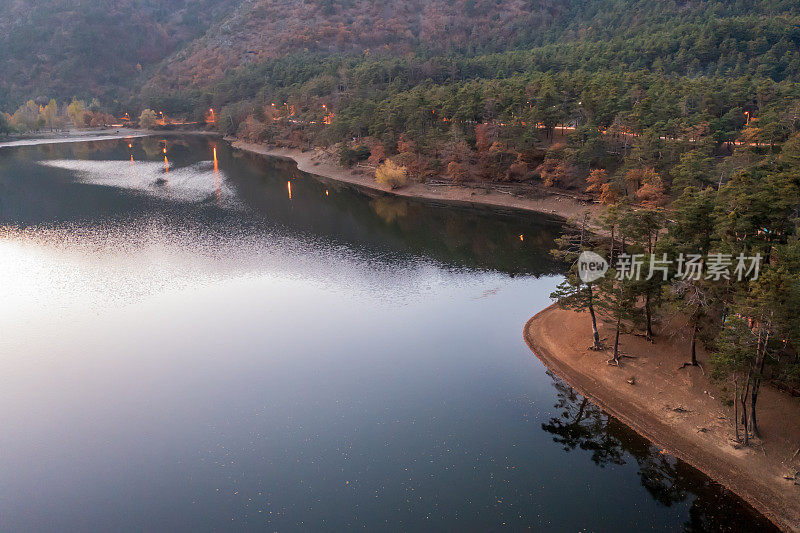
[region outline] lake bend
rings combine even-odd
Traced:
[[[531,214],[434,204],[361,191],[297,171],[293,163],[236,151],[220,139],[202,136],[150,137],[0,148],[0,530],[160,531],[233,529],[308,530],[397,530],[724,531],[773,527],[739,498],[686,464],[664,453],[589,403],[546,369],[527,348],[521,333],[526,320],[547,305],[566,268],[549,257],[562,222]]]

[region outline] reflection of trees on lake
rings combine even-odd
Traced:
[[[269,159],[221,147],[218,151],[222,167],[248,207],[288,226],[332,238],[361,248],[367,247],[400,255],[424,256],[450,266],[492,269],[511,274],[558,274],[564,268],[548,255],[561,228],[561,223],[540,216],[509,211],[463,207],[389,196],[380,192],[360,190],[328,180],[322,180],[298,171],[294,162],[280,159]],[[292,180],[292,199],[290,204],[285,194],[287,178]]]
[[[150,137],[79,143],[35,146],[7,152],[13,154],[24,154],[22,164],[31,159],[69,158],[126,161],[163,161],[165,141],[171,170],[212,160],[215,146],[221,173],[226,184],[236,191],[237,198],[246,208],[247,216],[269,226],[278,226],[303,238],[308,235],[351,247],[391,262],[422,258],[432,260],[446,267],[494,270],[512,275],[548,275],[561,273],[564,267],[549,255],[562,224],[542,216],[509,211],[464,207],[394,197],[372,191],[362,191],[334,181],[316,178],[299,171],[293,160],[269,159],[243,151],[233,151],[227,143],[204,137]],[[292,198],[287,195],[287,180],[291,180]],[[212,214],[224,218],[232,214],[220,211]],[[37,156],[31,157],[30,151],[37,151]]]
[[[160,141],[156,137],[150,136],[148,137],[144,137],[141,142],[141,147],[145,153],[147,157],[151,159],[155,159],[159,158],[162,154],[163,147]]]
[[[408,212],[408,203],[405,199],[386,197],[378,197],[371,200],[370,204],[376,214],[388,224],[406,216]]]
[[[661,453],[660,449],[614,418],[609,416],[548,370],[557,394],[558,402],[554,405],[558,414],[542,425],[542,429],[553,435],[553,440],[562,446],[567,452],[579,449],[591,452],[591,460],[601,467],[612,464],[622,465],[633,459],[638,465],[640,482],[656,502],[666,507],[685,502],[691,501],[684,530],[694,532],[755,530],[778,531],[773,525],[746,505],[735,495],[689,465],[668,454]]]
[[[558,401],[554,406],[561,414],[557,417],[551,418],[549,422],[542,424],[542,428],[553,435],[553,440],[561,445],[566,452],[578,448],[592,452],[591,459],[599,466],[603,467],[609,464],[624,464],[622,444],[606,429],[610,419],[598,408],[583,397],[578,395],[572,388],[549,372],[548,373],[554,380],[554,385],[557,390]]]

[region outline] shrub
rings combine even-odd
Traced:
[[[379,166],[375,173],[375,178],[378,183],[391,188],[392,190],[406,185],[407,181],[407,171],[406,167],[397,164],[388,159],[386,162]]]
[[[469,172],[466,166],[456,161],[451,161],[447,167],[446,174],[451,178],[454,183],[461,183],[467,180],[469,176]]]
[[[340,160],[340,165],[350,167],[359,162],[367,160],[371,154],[370,148],[366,146],[358,146],[352,149],[345,145],[343,145],[339,152]]]
[[[157,118],[155,112],[149,109],[144,109],[139,118],[139,124],[140,128],[147,129],[151,129],[155,126]]]
[[[240,125],[236,135],[239,138],[248,142],[257,143],[262,143],[272,141],[278,133],[274,125],[262,123],[252,116],[248,116]]]

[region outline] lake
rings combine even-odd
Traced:
[[[548,257],[561,223],[541,216],[431,204],[366,193],[296,171],[294,164],[235,151],[215,137],[156,137],[0,148],[0,530],[162,531],[231,529],[308,530],[457,530],[532,529],[608,531],[744,530],[771,526],[733,494],[652,445],[587,402],[544,368],[521,338],[524,323],[546,305],[565,268]]]

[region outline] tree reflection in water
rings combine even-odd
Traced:
[[[779,531],[772,524],[744,503],[735,495],[686,463],[668,454],[661,453],[661,450],[616,419],[608,415],[548,370],[557,392],[558,401],[554,406],[558,414],[542,425],[542,429],[553,436],[553,440],[569,452],[580,449],[591,453],[590,459],[600,467],[627,464],[631,459],[637,462],[639,468],[638,475],[642,485],[657,503],[665,507],[691,500],[687,520],[684,524],[684,531],[692,532],[752,530],[756,528],[760,531]]]

